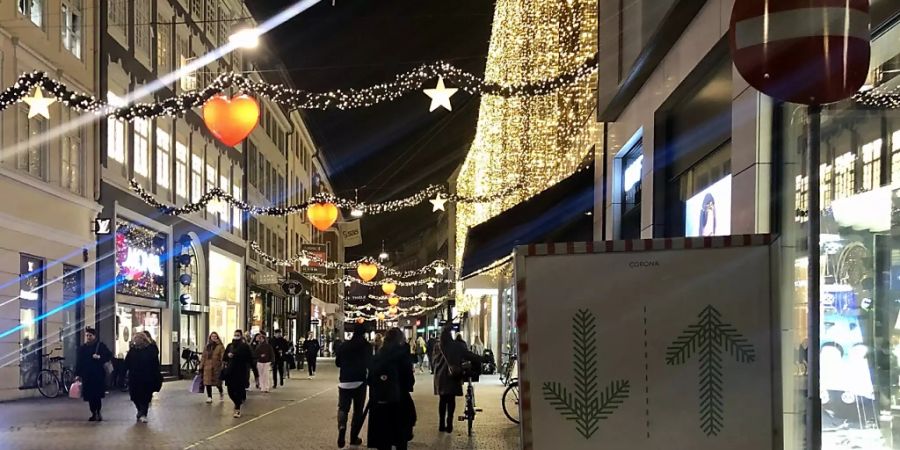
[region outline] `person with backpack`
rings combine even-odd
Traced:
[[[385,336],[383,346],[374,358],[368,376],[369,393],[370,397],[369,406],[368,447],[383,450],[390,450],[393,446],[400,450],[406,450],[413,437],[413,430],[417,419],[415,407],[411,394],[415,383],[414,371],[409,348],[402,331],[398,328],[392,328]]]
[[[137,410],[136,420],[142,423],[148,423],[148,415],[153,393],[161,390],[163,380],[160,369],[158,348],[145,333],[135,333],[132,339],[130,347],[125,359],[125,365],[128,371],[129,395]]]
[[[350,444],[356,446],[361,445],[362,441],[359,436],[365,418],[364,413],[366,394],[366,383],[368,368],[372,358],[372,346],[365,338],[365,330],[361,327],[357,327],[354,331],[351,339],[339,347],[336,354],[335,365],[340,368],[339,383],[338,429],[339,432],[337,446],[342,449],[346,444],[346,430],[351,404],[353,408],[353,416],[350,433]]]
[[[229,397],[234,402],[234,411],[233,418],[241,418],[241,407],[246,399],[246,392],[249,387],[250,373],[250,369],[252,362],[252,356],[250,347],[245,341],[241,330],[236,330],[234,334],[233,341],[226,347],[224,361],[225,364],[221,378],[226,384]]]

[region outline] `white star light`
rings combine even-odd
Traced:
[[[442,77],[439,77],[436,87],[432,89],[424,89],[424,93],[431,98],[430,112],[434,111],[439,107],[444,107],[447,111],[452,111],[452,106],[449,98],[459,90],[456,88],[446,88]]]
[[[347,287],[351,287],[352,283],[353,282],[349,279],[347,279],[343,282],[346,288]]]
[[[436,266],[435,268],[434,266],[435,273],[440,276],[441,275],[443,275],[445,268],[444,266]]]
[[[445,211],[445,205],[448,199],[442,196],[439,192],[434,199],[429,200],[433,205],[433,212],[441,211]]]
[[[49,106],[56,102],[55,97],[44,97],[43,92],[39,86],[35,88],[33,96],[29,97],[25,97],[21,100],[29,106],[28,119],[32,118],[38,115],[45,117],[46,119],[50,119]]]
[[[311,261],[311,259],[310,258],[306,256],[303,256],[299,258],[299,263],[300,261],[301,266],[309,266]]]
[[[427,285],[428,288],[431,289],[435,287],[435,283],[433,282],[428,282]]]

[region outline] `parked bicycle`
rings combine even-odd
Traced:
[[[196,373],[199,368],[200,360],[200,353],[189,349],[183,349],[181,356],[184,361],[181,367],[181,372],[185,374],[191,374]]]
[[[520,422],[518,378],[514,378],[509,383],[502,396],[502,404],[503,410],[508,419],[517,424]]]
[[[517,355],[510,353],[503,353],[503,355],[508,356],[507,360],[503,362],[500,372],[500,381],[504,386],[508,386],[512,380],[517,378],[515,375],[515,370],[517,362]]]
[[[74,372],[70,369],[62,364],[65,358],[60,356],[52,356],[53,350],[49,353],[42,355],[48,362],[47,367],[39,372],[37,387],[42,396],[49,398],[55,398],[59,396],[61,392],[68,394],[70,387],[75,379]]]
[[[483,411],[476,407],[474,387],[472,386],[473,381],[478,381],[478,374],[472,370],[472,363],[469,361],[464,361],[462,365],[464,377],[464,381],[467,383],[465,397],[465,406],[463,411],[463,415],[459,416],[458,421],[467,421],[467,432],[470,437],[472,434],[473,424],[477,413]]]

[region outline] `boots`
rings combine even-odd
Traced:
[[[344,448],[346,444],[346,430],[348,418],[348,413],[343,411],[338,410],[338,423],[339,427],[338,432],[338,440],[337,442],[338,448]]]

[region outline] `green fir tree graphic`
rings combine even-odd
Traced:
[[[737,361],[741,363],[753,363],[756,357],[754,347],[731,325],[723,322],[720,313],[711,304],[701,311],[698,322],[687,327],[666,350],[666,363],[671,366],[685,364],[694,354],[698,354],[699,370],[698,374],[700,427],[708,437],[719,435],[724,427],[723,373],[722,356],[726,352]]]
[[[575,315],[573,321],[573,366],[575,382],[574,393],[559,382],[543,382],[543,395],[545,400],[562,415],[565,420],[575,421],[577,431],[586,439],[590,439],[598,430],[600,421],[609,418],[630,394],[629,380],[616,380],[600,391],[597,362],[596,319],[589,310],[579,310]]]

